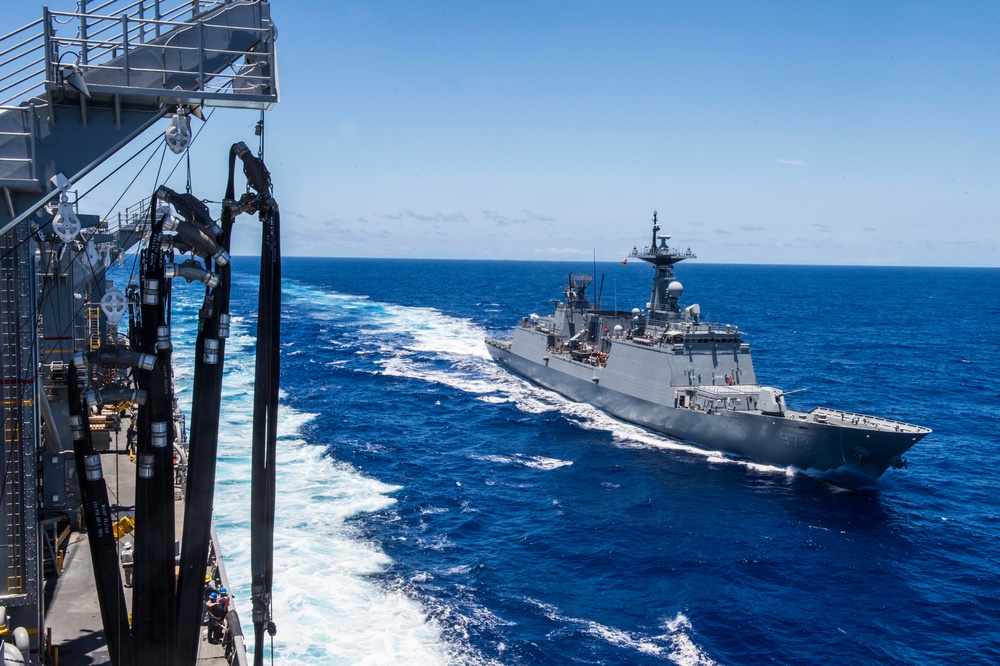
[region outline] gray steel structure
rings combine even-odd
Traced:
[[[807,413],[788,409],[782,390],[757,384],[749,346],[736,326],[701,322],[699,305],[682,308],[678,301],[684,290],[673,271],[674,264],[696,255],[667,245],[668,236],[660,236],[654,212],[652,244],[632,250],[631,256],[654,265],[653,287],[646,311],[598,311],[585,296],[590,276],[570,275],[564,294],[567,302],[557,302],[552,316],[525,316],[510,340],[486,339],[488,351],[496,362],[518,375],[577,401],[589,403],[619,418],[696,444],[775,465],[877,479],[890,467],[905,467],[902,455],[931,431],[922,426],[817,406]]]
[[[4,472],[0,490],[0,569],[4,574],[0,581],[0,606],[5,606],[9,616],[29,627],[41,625],[41,605],[42,558],[39,546],[38,467],[36,462],[40,446],[39,429],[40,419],[36,400],[40,386],[37,370],[38,353],[33,334],[35,279],[33,256],[26,241],[26,231],[22,228],[0,238],[0,361],[3,373],[0,395],[0,424],[2,428],[2,449],[0,453],[0,471]]]
[[[68,519],[79,526],[80,491],[74,468],[67,393],[70,360],[80,352],[95,352],[107,343],[108,326],[98,305],[107,287],[103,272],[147,231],[130,219],[113,229],[95,216],[78,215],[81,227],[74,241],[60,241],[54,233],[55,202],[76,183],[150,127],[174,113],[185,123],[204,106],[267,110],[279,101],[275,46],[276,33],[267,0],[78,0],[73,12],[42,11],[41,19],[0,37],[0,336],[2,448],[0,452],[0,560],[4,574],[0,580],[0,645],[10,642],[14,627],[26,628],[30,642],[26,663],[40,663],[47,647],[43,586],[48,568],[59,576],[53,521]],[[243,660],[242,645],[232,659]],[[137,217],[149,219],[145,209]]]

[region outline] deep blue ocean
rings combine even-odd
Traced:
[[[795,409],[824,405],[916,423],[935,430],[907,454],[909,469],[891,470],[871,488],[842,488],[795,471],[724,458],[625,423],[531,385],[492,364],[483,336],[504,336],[526,314],[549,312],[569,272],[593,272],[592,263],[291,258],[284,261],[282,403],[275,589],[276,664],[1000,664],[1000,436],[1000,269],[706,265],[688,261],[677,267],[685,304],[700,303],[703,320],[735,324],[748,334],[759,380],[784,389],[808,389],[787,399]],[[257,260],[237,257],[223,433],[216,516],[238,605],[249,621],[248,450]],[[637,262],[596,266],[602,307],[645,307],[652,269]]]

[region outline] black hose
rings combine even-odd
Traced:
[[[255,370],[251,496],[251,561],[253,616],[255,639],[254,665],[263,666],[265,636],[274,634],[271,606],[273,579],[273,556],[276,479],[276,451],[278,404],[280,377],[281,265],[280,240],[280,217],[277,205],[271,195],[270,175],[261,159],[252,155],[243,143],[233,146],[242,161],[249,186],[257,192],[256,205],[263,226],[262,235]]]
[[[204,602],[205,576],[211,532],[225,346],[225,339],[220,333],[220,321],[228,320],[231,285],[231,266],[228,262],[223,265],[216,263],[213,270],[219,277],[219,286],[207,289],[201,314],[202,320],[196,342],[187,483],[181,557],[177,587],[175,663],[193,665],[197,661],[202,606]],[[222,215],[222,232],[218,240],[221,248],[229,251],[234,215],[224,205]],[[234,190],[235,150],[231,150],[226,199],[233,199]],[[206,349],[217,352],[213,363],[206,360]]]
[[[164,279],[165,256],[161,244],[163,219],[155,219],[155,197],[149,208],[153,216],[150,240],[141,264],[140,351],[157,356],[157,361],[151,370],[136,370],[136,386],[148,393],[148,400],[138,408],[138,471],[150,471],[151,475],[139,474],[136,483],[135,571],[133,593],[133,626],[136,637],[138,657],[145,666],[168,666],[173,664],[175,601],[174,545],[175,529],[173,487],[173,431],[172,424],[171,349],[158,349],[158,327],[165,325],[171,281]]]
[[[73,445],[92,560],[100,610],[105,631],[105,637],[112,663],[127,666],[135,664],[134,643],[128,620],[128,614],[119,569],[119,558],[112,528],[111,512],[106,483],[100,471],[100,456],[93,449],[88,417],[83,407],[78,383],[77,366],[71,361],[68,374],[68,401],[70,420],[74,425]]]

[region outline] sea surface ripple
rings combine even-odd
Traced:
[[[283,312],[282,400],[275,589],[275,664],[673,664],[839,663],[872,664],[1000,664],[1000,505],[997,501],[1000,341],[1000,271],[983,269],[680,265],[677,276],[687,287],[683,303],[701,303],[703,319],[738,325],[752,345],[757,375],[764,383],[804,391],[788,398],[796,409],[825,405],[927,425],[935,431],[908,454],[909,470],[891,470],[871,488],[843,488],[793,470],[741,461],[632,426],[509,375],[489,361],[483,336],[505,335],[522,316],[549,311],[569,272],[592,272],[589,263],[286,259]],[[256,260],[235,258],[234,336],[229,340],[216,518],[239,608],[249,620],[249,443],[256,294]],[[644,265],[597,264],[602,307],[644,307],[651,273]],[[199,303],[175,297],[193,315]]]

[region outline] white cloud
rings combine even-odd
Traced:
[[[784,157],[780,157],[775,160],[776,163],[785,165],[796,166],[802,166],[806,164],[803,160],[791,158]]]

